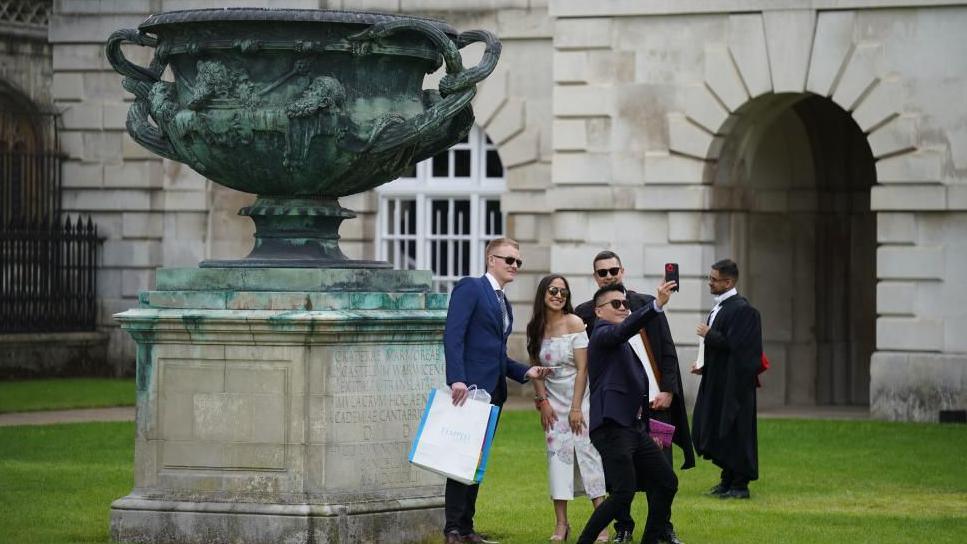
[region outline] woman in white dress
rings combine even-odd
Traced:
[[[541,422],[546,436],[550,493],[554,505],[556,526],[550,541],[567,541],[570,528],[567,516],[567,502],[577,494],[587,494],[595,507],[605,498],[605,481],[601,458],[591,442],[587,430],[589,399],[587,380],[587,354],[588,338],[583,321],[573,313],[569,286],[564,276],[552,274],[543,278],[538,285],[532,317],[527,326],[527,348],[531,364],[558,368],[543,380],[531,380],[535,390],[535,404],[541,415]],[[596,541],[608,542],[608,532],[606,528]]]

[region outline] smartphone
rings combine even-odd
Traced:
[[[678,263],[666,263],[664,269],[664,281],[667,282],[673,281],[676,282],[676,286],[671,290],[676,291],[680,290],[678,284],[679,282],[679,267]]]

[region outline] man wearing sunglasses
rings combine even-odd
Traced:
[[[596,320],[588,348],[588,371],[590,390],[589,432],[591,440],[601,456],[606,479],[610,488],[609,497],[593,511],[578,540],[578,544],[590,544],[612,520],[629,518],[631,505],[636,491],[646,491],[649,509],[641,544],[664,544],[681,541],[667,534],[666,524],[671,515],[671,505],[678,488],[678,480],[659,446],[649,437],[649,387],[645,369],[628,341],[648,323],[661,316],[676,282],[664,282],[659,286],[655,300],[631,313],[623,285],[619,283],[605,285],[596,292],[593,301]]]
[[[462,278],[454,287],[451,293],[444,333],[444,344],[447,383],[451,388],[452,401],[456,405],[463,405],[468,395],[468,388],[471,384],[489,393],[493,404],[501,406],[507,398],[507,376],[523,384],[530,378],[542,378],[553,371],[549,368],[521,364],[507,356],[507,340],[513,325],[513,312],[502,288],[514,280],[522,263],[517,242],[506,237],[490,241],[485,249],[486,271],[485,276]],[[473,519],[479,486],[447,479],[445,491],[445,515],[444,544],[480,543],[488,541],[474,530]]]
[[[636,355],[643,365],[650,365],[646,370],[652,388],[656,386],[657,391],[650,391],[650,417],[675,426],[673,442],[683,450],[684,458],[681,469],[688,469],[696,466],[689,428],[677,351],[666,316],[662,313],[645,324],[637,338],[633,338]],[[612,251],[606,250],[597,254],[593,261],[593,277],[599,288],[611,285],[623,284],[625,270],[619,256]],[[635,524],[630,518],[617,518],[614,542],[631,543]],[[585,321],[589,335],[593,332],[596,321],[595,308],[592,300],[575,307],[575,313]],[[628,290],[625,295],[631,311],[650,305],[655,300],[653,296]],[[666,524],[665,536],[672,543],[678,541],[670,518]],[[669,463],[673,465],[672,447],[662,449]]]

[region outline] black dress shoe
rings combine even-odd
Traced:
[[[732,488],[725,493],[719,496],[724,499],[750,499],[750,493],[748,488]]]
[[[617,530],[612,541],[614,543],[632,543],[632,532],[625,530]]]
[[[452,531],[445,534],[444,544],[464,544],[465,542],[464,537],[456,531]]]
[[[677,536],[673,531],[668,531],[666,535],[659,540],[660,543],[665,544],[684,544]]]
[[[726,494],[730,491],[730,487],[724,484],[720,483],[710,489],[707,494],[713,496],[717,497],[721,497]]]

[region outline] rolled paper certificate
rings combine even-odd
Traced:
[[[704,367],[704,337],[699,337],[698,349],[697,356],[695,364],[695,368],[700,369]]]

